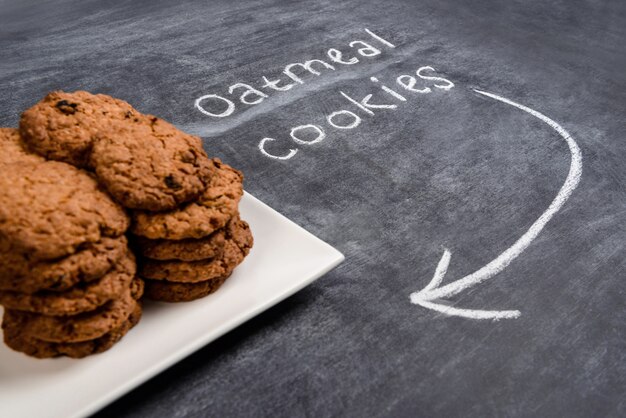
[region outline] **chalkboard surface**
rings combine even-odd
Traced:
[[[0,2],[0,123],[16,127],[20,112],[54,89],[100,92],[123,98],[142,111],[156,114],[203,138],[206,151],[245,171],[247,190],[344,253],[347,261],[311,286],[200,351],[103,410],[102,416],[585,416],[626,416],[626,140],[626,3],[581,1],[305,1],[264,0],[256,2],[86,1]]]

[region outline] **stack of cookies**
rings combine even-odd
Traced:
[[[5,309],[2,325],[6,344],[16,350],[40,358],[60,356],[81,357],[106,350],[116,343],[141,317],[141,307],[137,301],[141,295],[143,284],[140,279],[135,279],[136,266],[134,256],[129,250],[124,234],[129,226],[129,219],[125,211],[106,194],[91,175],[68,164],[50,161],[27,152],[17,130],[0,128],[0,264],[0,303]]]
[[[20,123],[20,131],[29,148],[48,159],[61,160],[93,172],[97,180],[117,202],[129,210],[132,218],[132,240],[138,259],[140,277],[146,279],[146,296],[153,299],[172,302],[193,300],[215,291],[227,278],[248,253],[252,245],[252,237],[248,225],[239,218],[238,205],[243,193],[241,173],[216,159],[209,159],[203,149],[200,138],[185,133],[159,118],[140,113],[126,102],[103,95],[95,95],[85,92],[66,93],[54,92],[23,114]]]
[[[249,252],[253,242],[248,224],[239,217],[238,205],[243,193],[243,178],[242,173],[214,158],[210,163],[213,173],[206,188],[198,198],[173,210],[162,212],[134,211],[132,215],[132,224],[131,231],[135,236],[132,241],[140,258],[139,275],[146,281],[146,296],[151,299],[170,302],[190,301],[207,295],[217,290]]]
[[[6,344],[16,350],[40,358],[60,356],[81,357],[109,349],[138,322],[141,316],[140,299],[144,293],[152,299],[173,302],[193,300],[215,291],[242,261],[252,247],[252,237],[247,223],[239,218],[238,204],[243,194],[241,173],[216,159],[210,159],[203,150],[200,138],[186,134],[160,118],[140,113],[126,102],[104,95],[94,95],[87,92],[53,92],[22,114],[19,129],[0,128],[0,239],[0,303],[5,309],[2,327]],[[129,248],[127,234],[134,244]]]

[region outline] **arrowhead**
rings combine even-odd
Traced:
[[[442,313],[449,316],[456,316],[474,319],[491,319],[495,321],[502,319],[511,319],[519,317],[521,315],[520,311],[494,311],[480,310],[460,309],[445,304],[440,301],[434,291],[439,287],[446,273],[451,257],[451,253],[448,249],[444,248],[444,252],[438,264],[432,279],[421,291],[415,292],[410,295],[411,303]]]

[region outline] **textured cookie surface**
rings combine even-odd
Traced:
[[[141,237],[136,237],[134,245],[142,256],[155,260],[170,260],[193,261],[219,257],[223,254],[225,239],[225,231],[221,229],[204,238],[179,240],[153,240]]]
[[[182,261],[160,261],[144,259],[139,269],[139,276],[146,279],[159,280],[165,280],[173,282],[191,283],[195,283],[222,276],[229,275],[236,266],[242,261],[244,256],[237,246],[233,241],[228,240],[225,244],[224,253],[220,258],[206,260],[186,262]]]
[[[10,251],[10,247],[5,249],[0,245],[0,291],[12,291],[24,293],[33,293],[41,290],[62,291],[66,290],[78,283],[87,282],[98,279],[105,275],[128,251],[127,240],[125,236],[114,238],[103,237],[99,242],[85,244],[75,253],[61,259],[49,261],[31,261],[27,255]]]
[[[45,315],[53,315],[57,316],[72,315],[93,310],[113,299],[120,297],[128,289],[136,271],[134,256],[129,251],[115,266],[110,272],[100,279],[84,284],[79,284],[64,292],[43,291],[32,294],[27,294],[15,292],[0,291],[0,304],[9,309],[38,313]]]
[[[226,238],[234,242],[242,253],[244,257],[248,255],[253,245],[253,236],[248,223],[237,216],[226,225]]]
[[[9,309],[5,309],[4,318],[10,321],[20,321],[22,332],[30,337],[49,342],[57,342],[61,343],[78,342],[96,339],[121,326],[135,309],[137,302],[132,296],[131,290],[129,288],[120,299],[112,300],[97,310],[72,316],[48,316]]]
[[[140,123],[144,121],[145,117],[126,102],[101,94],[94,94],[84,91],[78,91],[71,93],[58,91],[49,93],[46,97],[22,114],[20,121],[20,133],[30,149],[35,152],[50,159],[62,161],[81,167],[87,166],[93,142],[97,133],[108,128],[110,124],[115,122],[132,123]]]
[[[48,260],[74,253],[82,245],[100,241],[103,236],[119,236],[127,229],[129,220],[124,210],[99,188],[98,184],[89,174],[65,163],[50,161],[42,163],[19,163],[0,165],[0,246],[3,250],[14,251],[28,254],[31,260]]]
[[[43,162],[44,158],[27,150],[21,138],[18,130],[13,128],[0,128],[0,164],[20,163],[27,162],[32,163]]]
[[[216,291],[225,281],[230,275],[235,266],[233,266],[225,275],[197,282],[175,282],[167,280],[157,280],[145,279],[145,296],[150,299],[158,301],[169,302],[180,302],[191,301],[208,295]],[[253,238],[247,223],[238,219],[235,221],[231,221],[226,229],[227,233],[227,244],[236,246],[239,249],[240,257],[239,263],[248,253],[253,245]]]
[[[157,280],[145,280],[145,294],[147,298],[158,301],[169,302],[183,302],[190,301],[204,297],[216,291],[226,280],[230,276],[223,276],[195,283],[179,283]]]
[[[133,221],[132,232],[137,235],[152,239],[179,240],[189,238],[202,238],[225,226],[230,219],[237,213],[238,204],[243,194],[243,175],[237,170],[223,163],[218,159],[213,159],[212,164],[214,168],[214,172],[206,189],[195,201],[188,203],[177,209],[168,212],[154,213],[139,211],[133,213]]]
[[[2,326],[4,333],[4,342],[11,348],[16,351],[22,352],[30,356],[40,358],[48,358],[62,356],[66,356],[74,358],[81,358],[89,355],[103,352],[107,350],[117,343],[131,328],[139,322],[142,312],[140,304],[138,302],[133,311],[126,321],[119,327],[110,331],[102,336],[95,339],[81,342],[71,343],[58,343],[42,341],[27,335],[22,331],[24,325],[21,318],[11,317],[4,319]]]
[[[238,245],[247,252],[252,245],[252,236],[249,230],[249,226],[246,222],[241,220],[237,213],[228,223],[225,228],[216,231],[207,237],[196,239],[172,240],[153,240],[141,237],[135,237],[135,248],[145,257],[155,260],[170,260],[193,261],[203,260],[222,256],[226,239],[233,238]]]
[[[99,180],[118,201],[128,208],[155,211],[172,209],[182,203],[195,198],[204,190],[212,174],[210,161],[203,150],[200,139],[182,132],[163,120],[153,117],[145,123],[125,124],[113,125],[98,134],[91,155],[91,164]]]

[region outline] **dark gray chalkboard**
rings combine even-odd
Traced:
[[[246,190],[344,252],[347,261],[314,284],[168,370],[107,408],[101,416],[582,416],[626,416],[626,321],[624,281],[626,277],[626,2],[567,1],[305,1],[265,0],[257,2],[120,2],[116,5],[96,1],[0,2],[0,121],[3,126],[16,126],[20,112],[54,89],[82,89],[114,95],[204,138],[205,149],[246,172]],[[564,137],[542,120],[508,104],[478,94],[474,89],[490,92],[537,110],[565,128],[582,151],[582,176],[576,189],[525,251],[498,274],[447,299],[456,309],[519,310],[520,318],[495,321],[451,317],[410,303],[409,295],[427,286],[446,247],[452,254],[443,286],[481,269],[515,243],[548,208],[566,180],[573,158]],[[360,62],[320,69],[320,75],[301,73],[303,82],[288,91],[246,96],[248,101],[263,98],[260,104],[246,105],[239,101],[243,88],[228,96],[228,86],[245,82],[260,90],[263,76],[278,78],[287,64],[325,57],[331,47]],[[233,99],[233,115],[217,119],[203,114],[193,105],[198,98],[212,93]],[[291,128],[308,124],[321,126],[327,137],[315,144],[298,144],[289,138]],[[332,129],[325,117],[343,109],[358,115],[360,125],[351,129]],[[356,40],[375,42],[365,27],[395,47],[379,42],[380,55],[364,57],[348,44]],[[397,104],[397,109],[377,109],[374,116],[346,100],[341,91],[358,100],[372,93],[372,102]],[[415,71],[427,65],[455,85],[447,90],[435,87],[446,83],[416,78]],[[396,77],[412,74],[427,94],[399,90]],[[266,148],[279,156],[298,148],[292,159],[278,160],[265,157],[257,146],[264,137],[274,138]],[[348,126],[357,119],[344,112],[334,122]],[[383,84],[404,96],[405,102],[380,89]],[[296,132],[309,141],[318,136],[310,129]]]

